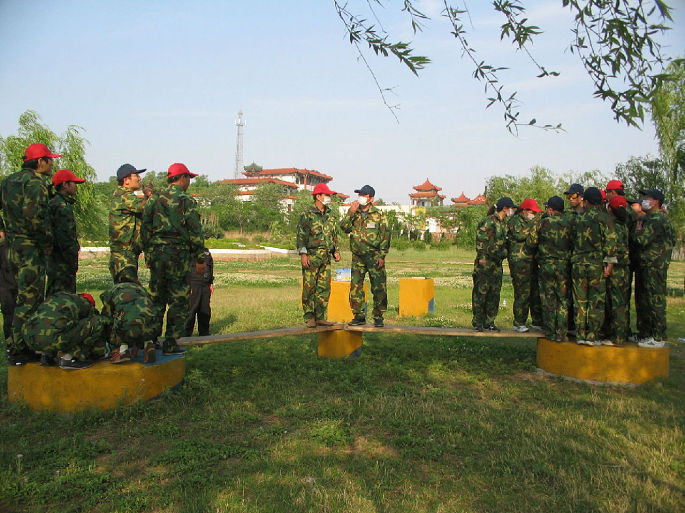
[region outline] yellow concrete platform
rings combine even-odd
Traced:
[[[64,370],[54,366],[41,366],[37,363],[8,368],[8,397],[11,402],[27,404],[31,409],[67,413],[85,410],[92,408],[103,410],[111,409],[120,404],[128,404],[138,399],[149,400],[180,384],[184,378],[186,361],[184,355],[173,355],[165,356],[158,350],[156,363],[144,364],[141,357],[126,363],[112,364],[107,361],[96,362],[91,368],[76,370]]]
[[[362,333],[343,330],[335,330],[337,331],[320,332],[318,336],[318,355],[322,357],[332,358],[336,358],[354,356],[358,356],[361,354],[362,340]]]
[[[353,313],[349,304],[350,281],[331,281],[331,292],[328,305],[327,319],[334,322],[345,323],[353,320]],[[364,282],[364,292],[365,302],[368,295],[368,285]]]
[[[434,280],[425,278],[400,278],[399,289],[399,317],[417,317],[434,312]]]
[[[628,344],[622,347],[610,346],[591,346],[579,345],[573,342],[558,343],[539,337],[537,347],[537,367],[549,374],[593,382],[612,384],[641,384],[659,378],[667,378],[669,374],[669,347],[657,349],[641,348],[634,344]]]

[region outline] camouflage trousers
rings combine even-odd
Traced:
[[[353,254],[351,266],[351,281],[349,297],[350,306],[354,316],[365,317],[365,305],[364,282],[366,274],[368,273],[373,297],[373,309],[372,314],[374,319],[382,318],[384,313],[387,309],[387,279],[385,266],[378,270],[377,257],[370,255],[357,255]]]
[[[642,286],[639,297],[643,303],[642,312],[643,318],[640,327],[644,330],[639,333],[642,338],[651,336],[658,341],[665,341],[667,338],[666,330],[667,326],[666,321],[666,298],[667,288],[666,284],[668,267],[668,262],[650,262],[649,265],[641,265],[639,270],[641,277],[640,281]]]
[[[326,255],[314,254],[309,256],[310,264],[308,268],[302,268],[302,304],[304,320],[306,321],[312,318],[316,320],[322,320],[327,318],[327,308],[330,295],[331,281],[330,256]]]
[[[642,266],[636,266],[634,273],[634,296],[636,316],[636,330],[640,338],[646,338],[651,331],[651,326],[648,318],[649,314],[649,309],[645,287],[645,273]]]
[[[545,336],[550,339],[564,340],[567,334],[568,326],[568,286],[569,282],[568,269],[568,263],[565,259],[540,263],[539,268],[539,286],[541,302],[544,306],[542,310]]]
[[[190,254],[186,246],[168,245],[155,245],[145,259],[150,263],[150,276],[149,291],[158,316],[158,329],[156,338],[161,334],[163,327],[163,319],[166,310],[166,320],[165,345],[170,346],[175,344],[177,339],[183,336],[185,323],[190,307]]]
[[[134,347],[144,348],[144,341],[155,340],[161,331],[159,324],[159,318],[154,314],[149,316],[142,316],[131,319],[124,318],[115,320],[112,328],[111,337],[112,348],[117,348],[123,344]]]
[[[530,311],[531,320],[534,325],[542,326],[542,311],[540,301],[540,296],[538,286],[538,269],[537,262],[532,259],[523,259],[509,260],[509,267],[513,285],[514,293],[514,302],[513,309],[514,317],[513,324],[516,326],[525,325]]]
[[[503,273],[501,262],[495,262],[488,260],[485,266],[480,266],[477,259],[474,264],[473,278],[472,305],[473,319],[471,324],[475,327],[486,327],[493,325],[498,312]]]
[[[51,296],[59,292],[76,293],[76,274],[78,266],[78,261],[72,262],[65,260],[61,255],[57,254],[53,253],[47,257],[47,280],[46,297]]]
[[[588,264],[582,263],[572,263],[572,276],[575,317],[576,339],[595,341],[599,340],[599,333],[604,321],[604,314],[606,291],[606,281],[603,276],[603,266],[602,262]]]
[[[110,248],[110,260],[109,267],[114,283],[131,282],[138,283],[138,264],[140,252],[135,252],[128,249],[118,248]]]
[[[7,341],[7,349],[12,354],[18,354],[27,349],[27,344],[23,341],[22,328],[40,304],[44,301],[46,268],[45,262],[46,256],[42,251],[31,244],[20,244],[16,243],[9,246],[8,251],[8,258],[17,283],[17,295],[12,330],[12,338]]]
[[[3,319],[3,333],[6,342],[10,339],[13,322],[16,299],[17,292],[16,288],[0,285],[0,307],[2,311]]]
[[[78,360],[86,360],[99,358],[104,356],[106,352],[105,344],[111,322],[109,318],[99,315],[94,315],[68,323],[55,323],[53,317],[43,316],[38,313],[30,318],[22,327],[23,338],[30,349],[36,351],[50,352],[56,355],[60,352],[70,354]]]
[[[628,316],[630,292],[630,273],[628,265],[620,265],[614,264],[611,274],[606,280],[606,293],[605,320],[604,331],[607,338],[617,343],[625,343],[630,333],[629,317]]]

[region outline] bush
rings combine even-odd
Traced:
[[[392,239],[391,242],[391,247],[396,250],[403,251],[411,247],[411,242],[406,239]]]
[[[412,247],[417,250],[424,251],[422,250],[426,250],[426,245],[423,241],[417,240],[412,242]]]
[[[431,244],[432,242],[432,233],[428,230],[430,229],[426,229],[424,233],[424,235],[423,239],[426,244]]]
[[[452,244],[451,240],[445,238],[439,242],[430,244],[430,248],[433,249],[443,251],[448,250],[452,245]]]

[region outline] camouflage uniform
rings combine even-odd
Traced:
[[[643,288],[640,292],[640,296],[644,302],[644,324],[640,326],[643,331],[639,333],[641,338],[652,337],[657,341],[666,341],[666,279],[672,251],[676,241],[675,231],[668,217],[662,211],[656,210],[649,213],[639,221],[635,231],[635,241],[640,250],[639,273],[641,277],[640,284]]]
[[[524,218],[521,212],[508,219],[507,228],[508,262],[514,290],[514,301],[513,310],[514,316],[513,325],[518,326],[525,325],[530,311],[532,324],[542,326],[542,315],[538,285],[538,266],[534,257],[535,246],[531,244],[531,238],[536,229],[536,221]]]
[[[575,313],[572,278],[572,266],[571,259],[569,254],[567,274],[568,278],[567,291],[567,307],[568,315],[567,317],[569,330],[575,330]],[[575,231],[581,214],[578,210],[571,208],[572,209],[565,210],[563,215],[567,218],[572,230],[573,235],[575,238]]]
[[[150,267],[150,295],[159,315],[159,334],[161,334],[164,313],[168,305],[166,330],[164,344],[165,349],[176,345],[176,340],[182,336],[190,304],[190,266],[199,263],[204,263],[204,243],[200,221],[195,200],[183,190],[180,185],[172,183],[167,188],[152,196],[145,205],[142,220],[141,233],[146,262]]]
[[[139,197],[132,191],[119,185],[113,194],[110,206],[109,221],[110,255],[110,272],[115,283],[126,282],[138,282],[138,262],[142,247],[140,237],[143,209],[147,199]]]
[[[485,218],[479,223],[476,234],[476,258],[474,263],[472,301],[473,318],[472,323],[474,327],[482,327],[486,328],[493,325],[498,311],[502,279],[502,261],[506,256],[506,232],[507,228],[506,221],[500,219],[496,212]],[[486,266],[479,265],[479,260],[486,260]]]
[[[49,216],[48,202],[49,198],[45,178],[34,170],[23,167],[19,172],[9,175],[1,184],[1,199],[5,222],[9,261],[17,283],[17,296],[12,335],[12,339],[7,343],[9,355],[18,355],[27,348],[22,337],[21,328],[45,297],[46,252],[53,248],[53,239]]]
[[[573,252],[571,260],[576,333],[577,340],[598,341],[600,328],[603,326],[606,291],[606,281],[603,276],[603,271],[605,264],[616,263],[616,235],[613,222],[607,213],[595,206],[588,206],[578,219]]]
[[[111,348],[118,348],[123,344],[133,347],[143,348],[145,341],[154,340],[160,331],[157,309],[145,288],[135,282],[123,282],[114,285],[100,295],[102,303],[102,314],[111,318],[113,322],[110,339]]]
[[[50,296],[58,292],[76,293],[76,273],[78,269],[79,245],[77,237],[76,223],[72,206],[77,201],[75,197],[58,193],[49,201],[49,214],[52,227],[54,244],[52,253],[47,257],[47,290],[46,295]]]
[[[112,321],[109,317],[98,315],[97,311],[88,300],[78,295],[64,292],[59,292],[49,298],[36,309],[35,313],[23,324],[21,329],[26,344],[34,351],[41,351],[56,355],[60,352],[69,353],[75,358],[82,361],[97,358],[104,356],[106,351],[105,344]]]
[[[314,319],[318,320],[327,319],[327,307],[330,294],[330,285],[331,279],[330,260],[333,255],[338,252],[338,230],[336,218],[329,206],[325,206],[322,213],[314,204],[301,214],[297,227],[296,244],[299,254],[307,254],[309,261],[309,268],[302,267],[302,304],[304,320]]]
[[[616,220],[614,226],[616,234],[616,255],[617,261],[614,265],[611,273],[606,280],[607,292],[605,314],[605,324],[604,331],[607,338],[619,344],[625,343],[629,335],[629,319],[628,315],[630,291],[629,250],[628,246],[629,240],[627,224]]]
[[[565,341],[568,327],[568,308],[569,266],[574,233],[574,227],[570,217],[561,213],[551,215],[540,220],[533,235],[533,244],[537,246],[536,260],[539,266],[539,284],[541,299],[544,309],[542,310],[544,331],[547,338],[559,341]]]
[[[389,250],[391,236],[387,220],[380,210],[372,205],[365,210],[361,207],[352,213],[348,212],[342,220],[340,225],[342,230],[350,235],[350,246],[352,254],[351,275],[351,282],[349,298],[350,305],[355,317],[365,317],[364,304],[364,293],[363,286],[366,272],[369,276],[374,301],[373,314],[374,319],[382,319],[387,307],[387,296],[386,273],[385,265],[379,270],[377,259],[385,259]]]
[[[13,321],[17,292],[17,285],[8,260],[6,240],[0,243],[0,305],[3,317],[3,327],[4,337],[6,341],[10,338]],[[0,219],[0,225],[2,220]]]

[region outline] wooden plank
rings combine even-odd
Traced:
[[[308,328],[305,326],[290,328],[280,328],[268,330],[214,335],[207,336],[185,337],[178,339],[178,345],[183,346],[196,346],[208,344],[232,342],[257,339],[316,334],[320,332],[334,331],[343,329],[343,324],[337,324],[332,326],[318,326],[314,328]]]
[[[535,338],[544,337],[544,332],[533,330],[523,333],[516,332],[508,330],[503,330],[498,332],[486,331],[480,332],[467,328],[449,328],[399,325],[386,325],[380,329],[371,325],[353,326],[345,325],[344,329],[349,331],[391,333],[399,333],[419,335],[447,336],[468,337],[503,338]]]

